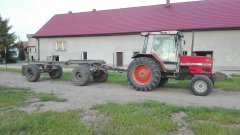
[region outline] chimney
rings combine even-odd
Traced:
[[[72,11],[68,11],[68,14],[72,14]]]
[[[170,0],[166,0],[166,4],[168,8],[170,5]]]
[[[98,11],[96,9],[92,9],[93,13],[94,12]]]

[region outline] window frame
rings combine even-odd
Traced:
[[[64,41],[57,41],[55,45],[55,50],[58,51],[67,51],[67,49],[66,42]],[[58,46],[61,45],[60,47]]]

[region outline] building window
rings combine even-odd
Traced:
[[[60,55],[54,55],[53,57],[53,61],[60,61],[59,56]]]
[[[87,60],[87,52],[83,52],[83,60]]]
[[[118,67],[122,67],[123,65],[123,52],[117,52],[117,65]]]
[[[36,48],[31,48],[30,46],[27,50],[27,52],[31,53],[35,53],[36,52]]]
[[[66,51],[66,42],[57,42],[56,45],[56,50],[59,51]]]

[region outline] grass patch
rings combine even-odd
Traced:
[[[31,101],[31,99],[36,98],[37,98],[42,102],[52,101],[59,102],[63,102],[67,100],[65,99],[63,99],[56,96],[55,94],[51,93],[36,93],[32,92],[29,90],[21,88],[11,88],[3,86],[0,86],[0,109],[3,108],[5,108],[13,106],[18,106],[32,102]]]
[[[146,135],[151,134],[167,134],[177,130],[177,125],[170,118],[173,113],[181,112],[185,112],[188,116],[186,120],[189,124],[190,128],[193,130],[196,135],[216,134],[223,135],[228,134],[235,135],[239,135],[240,131],[239,126],[237,128],[233,128],[232,125],[239,125],[240,123],[240,110],[235,110],[219,108],[192,107],[179,107],[168,105],[153,101],[149,101],[141,103],[135,103],[123,104],[109,103],[102,105],[97,105],[96,108],[101,114],[106,115],[106,117],[110,117],[106,123],[100,123],[104,125],[100,131],[102,131],[102,134],[142,134]],[[203,121],[200,124],[199,121]]]
[[[218,88],[228,91],[240,91],[240,77],[230,77],[232,78],[228,78],[228,79],[224,81],[218,82],[215,83],[215,87]]]
[[[220,126],[217,124],[212,124],[208,123],[206,124],[193,124],[192,127],[196,135],[239,135],[240,133],[240,129],[228,127]]]
[[[43,102],[51,101],[60,102],[64,102],[67,100],[62,98],[57,97],[54,93],[37,93],[36,96],[37,97]]]
[[[103,134],[120,134],[118,135],[125,134],[147,134],[145,135],[152,134],[166,134],[170,132],[175,131],[177,128],[177,124],[170,120],[170,115],[175,112],[179,112],[179,108],[162,104],[156,103],[158,102],[148,101],[149,102],[139,103],[141,104],[133,103],[122,105],[120,104],[110,103],[103,105],[98,105],[96,108],[102,113],[106,114],[111,120],[106,123],[105,124],[102,130]]]
[[[76,135],[80,134],[87,135],[91,135],[92,133],[91,129],[85,126],[81,121],[80,113],[78,111],[58,112],[45,112],[41,113],[29,114],[19,111],[12,111],[2,114],[0,114],[0,134],[2,135],[7,134],[5,135],[12,134],[20,134],[37,135],[35,134],[62,135],[69,134]]]
[[[63,72],[62,77],[58,80],[65,81],[71,81],[72,79],[72,72]]]
[[[107,81],[108,83],[119,84],[128,84],[127,78],[127,74],[124,72],[122,73],[118,72],[109,72],[109,75]]]
[[[189,115],[189,119],[192,121],[201,120],[206,121],[215,122],[223,124],[240,124],[240,110],[225,109],[221,108],[207,108],[203,107],[197,108],[190,107],[187,111]]]
[[[10,72],[17,73],[21,73],[21,69],[11,68],[6,68],[8,69],[2,68],[0,68],[0,72]]]
[[[196,135],[204,135],[208,134],[210,135],[214,134],[219,135],[225,135],[229,134],[234,135],[239,135],[240,133],[240,128],[234,127],[232,126],[235,125],[240,125],[240,110],[235,110],[219,108],[206,108],[200,107],[202,108],[195,108],[191,107],[186,110],[188,113],[189,119],[188,117],[189,122],[190,120],[191,126]],[[198,122],[198,121],[202,121],[203,122]]]
[[[13,106],[13,105],[17,106],[25,103],[31,93],[28,90],[24,89],[11,88],[0,86],[0,108],[4,108],[9,106]]]

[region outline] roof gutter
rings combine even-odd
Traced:
[[[170,0],[166,0],[166,3],[167,7],[170,7]]]

